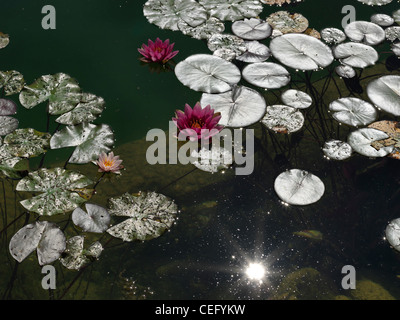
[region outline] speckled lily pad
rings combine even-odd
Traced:
[[[48,133],[43,133],[31,128],[27,128],[23,129],[17,129],[5,137],[4,140],[5,147],[9,153],[17,157],[29,158],[37,156],[46,152],[50,145],[50,139],[51,135]]]

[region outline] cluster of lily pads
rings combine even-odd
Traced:
[[[293,71],[313,72],[332,66],[339,77],[346,79],[356,79],[363,69],[374,65],[380,57],[375,47],[390,41],[393,54],[400,55],[400,9],[390,15],[377,13],[372,16],[370,21],[353,21],[342,30],[337,28],[325,28],[319,32],[309,28],[308,20],[300,14],[283,11],[277,11],[265,19],[260,19],[264,4],[281,5],[291,1],[246,0],[148,0],[144,6],[144,14],[149,21],[163,29],[179,31],[188,36],[205,41],[211,53],[191,55],[178,63],[175,68],[176,77],[185,86],[202,93],[200,102],[202,106],[210,105],[212,109],[221,114],[220,124],[233,128],[244,128],[260,122],[269,130],[282,134],[294,134],[302,128],[304,123],[303,109],[312,107],[315,102],[307,92],[295,89],[286,89],[280,97],[281,105],[267,105],[263,92],[284,88],[291,83]],[[322,149],[324,156],[329,159],[340,160],[348,159],[355,153],[371,158],[386,157],[400,158],[399,122],[386,120],[376,121],[380,114],[400,115],[400,75],[385,75],[368,82],[367,89],[368,101],[353,96],[343,97],[330,103],[329,112],[336,121],[353,129],[346,141],[332,139],[327,141]],[[300,169],[293,169],[282,173],[275,179],[275,190],[279,198],[287,204],[306,205],[316,202],[322,197],[325,189],[323,182],[313,174]],[[392,0],[357,0],[367,5],[386,5]],[[222,157],[223,151],[213,152],[217,163]],[[232,22],[230,34],[225,27],[225,21]],[[398,221],[395,229],[400,230]]]
[[[4,179],[14,179],[18,181],[15,189],[24,198],[20,203],[27,212],[42,218],[62,214],[70,214],[75,227],[81,230],[82,235],[69,237],[56,223],[42,219],[25,225],[12,236],[9,245],[10,255],[20,263],[36,250],[40,265],[51,264],[58,259],[65,268],[78,270],[99,257],[104,248],[100,241],[96,241],[88,246],[84,246],[84,235],[88,233],[99,234],[106,232],[110,235],[125,241],[146,240],[158,237],[173,225],[178,210],[176,204],[164,195],[153,192],[143,192],[133,195],[127,193],[120,197],[109,199],[109,208],[88,202],[92,197],[98,184],[106,172],[119,173],[121,160],[114,156],[112,152],[107,156],[114,146],[114,133],[109,125],[92,123],[101,115],[106,105],[103,98],[90,93],[83,92],[76,80],[65,73],[41,76],[31,84],[26,84],[23,75],[16,70],[0,72],[0,88],[4,97],[19,94],[18,99],[20,104],[27,109],[32,109],[36,106],[46,102],[48,117],[55,116],[55,121],[59,125],[54,133],[37,131],[33,128],[18,128],[19,122],[15,115],[17,111],[17,104],[13,100],[4,98],[0,99],[0,147],[0,169]],[[52,150],[67,147],[75,147],[64,167],[44,168],[42,160],[37,170],[31,170],[29,160]],[[68,164],[88,164],[94,162],[104,174],[95,181],[78,172],[66,168]],[[111,224],[114,216],[121,216],[129,218],[115,225]],[[85,210],[81,207],[85,204]]]

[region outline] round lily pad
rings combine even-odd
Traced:
[[[331,140],[326,141],[323,147],[323,152],[328,159],[339,160],[343,160],[347,159],[351,157],[353,153],[353,149],[352,148],[348,143],[338,140],[333,139]]]
[[[49,143],[51,135],[47,133],[40,132],[32,128],[26,128],[24,129],[17,129],[15,130],[4,138],[4,143],[6,148],[9,153],[17,157],[29,158],[37,156],[46,152],[50,145]]]
[[[269,89],[277,89],[285,86],[289,83],[291,78],[290,74],[287,69],[280,65],[276,63],[268,62],[261,62],[259,63],[253,63],[246,66],[242,71],[243,78],[249,83],[262,88]]]
[[[232,24],[232,32],[237,36],[243,39],[248,40],[262,40],[268,38],[272,33],[272,27],[266,22],[260,19],[252,18],[250,19],[245,19],[241,21],[237,21]]]
[[[312,99],[310,95],[302,91],[294,89],[288,89],[281,95],[281,99],[284,104],[298,109],[304,109],[310,107],[312,103]]]
[[[372,22],[382,27],[386,27],[390,26],[394,23],[394,19],[389,15],[380,13],[376,13],[371,16],[371,22]]]
[[[308,28],[309,24],[308,20],[302,15],[298,13],[291,14],[290,12],[286,11],[279,11],[273,13],[267,17],[266,21],[272,26],[274,30],[278,30],[284,34],[291,33],[299,33],[303,32]]]
[[[247,49],[244,40],[234,35],[228,34],[222,34],[216,33],[209,38],[207,43],[209,50],[213,51],[213,55],[224,59],[230,61],[243,54]]]
[[[360,43],[350,42],[346,42],[338,45],[333,48],[333,53],[336,59],[340,59],[341,63],[357,68],[364,68],[368,66],[374,65],[378,60],[379,56],[376,50],[372,47],[368,45]]]
[[[253,41],[245,41],[246,48],[246,52],[236,58],[237,60],[245,62],[250,63],[264,62],[266,60],[271,56],[271,52],[269,48],[265,45],[255,40]]]
[[[355,21],[348,24],[344,29],[347,36],[350,40],[358,42],[363,42],[368,45],[376,45],[380,43],[385,40],[385,31],[378,25],[374,23],[366,21]]]
[[[321,37],[326,43],[331,44],[337,44],[342,42],[346,39],[346,35],[345,34],[342,30],[335,28],[325,28],[321,30]]]
[[[303,127],[305,119],[302,113],[295,108],[289,106],[281,105],[268,106],[265,115],[261,121],[261,123],[271,130],[278,133],[292,133],[298,131]]]
[[[379,78],[370,82],[367,86],[367,94],[370,100],[379,108],[387,112],[396,116],[400,116],[400,76],[396,75],[387,75]]]
[[[386,239],[389,243],[395,250],[400,251],[400,218],[398,218],[391,221],[390,221],[385,230],[385,235]]]
[[[18,128],[19,124],[19,123],[18,119],[8,116],[0,116],[0,136],[4,136],[9,134],[13,132]]]
[[[377,119],[378,113],[373,105],[361,99],[352,97],[338,99],[330,103],[329,110],[334,113],[332,115],[334,119],[341,123],[356,127],[368,125]]]
[[[7,96],[15,94],[20,92],[23,88],[25,84],[25,81],[23,76],[20,72],[13,70],[9,71],[0,71],[0,88],[4,88],[4,91]]]
[[[210,16],[215,17],[223,21],[235,21],[240,20],[244,18],[249,18],[256,17],[262,12],[263,8],[262,4],[257,0],[199,0],[199,2],[207,11]]]

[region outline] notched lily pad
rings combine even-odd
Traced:
[[[302,91],[294,89],[289,89],[282,93],[281,98],[282,101],[285,105],[293,107],[297,109],[304,109],[310,107],[313,101],[310,95]]]
[[[382,27],[374,23],[366,21],[355,21],[348,24],[344,29],[345,33],[350,40],[358,42],[362,42],[368,45],[376,45],[380,43],[385,40],[385,32]]]
[[[278,133],[286,133],[284,134],[292,133],[298,131],[303,127],[305,119],[302,113],[295,108],[289,106],[281,105],[268,106],[265,115],[261,121],[261,123],[271,130]]]
[[[86,212],[79,207],[74,210],[72,214],[72,219],[73,223],[79,227],[85,232],[102,233],[108,229],[110,222],[110,216],[107,209],[95,204],[85,203]]]
[[[4,88],[4,91],[7,96],[15,94],[20,92],[23,88],[25,84],[25,81],[23,76],[20,72],[13,70],[9,71],[0,71],[0,88]]]
[[[352,97],[338,99],[330,103],[329,108],[330,111],[333,112],[333,118],[339,122],[355,127],[368,125],[377,119],[378,113],[373,105],[361,99]]]
[[[84,249],[84,236],[75,236],[68,239],[66,243],[66,248],[63,254],[59,259],[62,265],[68,269],[75,270],[79,270],[90,263],[90,262],[99,258],[103,250],[103,247],[100,242],[97,241],[93,243],[86,249]]]
[[[249,18],[256,17],[262,12],[263,8],[262,4],[257,0],[199,0],[199,2],[207,11],[210,16],[215,17],[223,21],[235,21],[240,20],[244,18]]]
[[[376,50],[372,47],[368,45],[360,43],[350,42],[346,42],[338,45],[333,48],[333,53],[336,59],[340,59],[341,63],[357,68],[364,68],[368,66],[374,65],[378,60],[379,56]]]
[[[290,74],[287,69],[280,65],[275,63],[269,62],[261,62],[259,63],[254,63],[246,66],[242,71],[243,78],[249,83],[262,88],[269,89],[277,89],[285,86],[290,83],[291,78]]]
[[[6,148],[9,153],[17,157],[29,158],[37,156],[46,152],[50,145],[50,139],[51,135],[47,133],[40,132],[32,128],[27,128],[23,129],[17,129],[11,133],[7,135],[4,139],[4,143]]]
[[[370,82],[367,86],[367,94],[370,100],[379,108],[387,112],[396,116],[400,116],[400,76],[394,75],[387,75],[379,78]]]
[[[377,149],[371,145],[377,141],[388,139],[389,137],[385,132],[372,128],[362,128],[350,133],[348,139],[348,143],[352,146],[353,150],[360,154],[365,156],[374,158],[379,157],[384,157],[393,152],[394,146],[388,146]]]
[[[262,40],[268,38],[272,33],[272,27],[266,22],[260,19],[252,18],[250,19],[245,19],[242,21],[237,21],[232,24],[232,32],[237,36],[243,39],[248,40]]]
[[[268,59],[271,55],[271,52],[269,48],[263,44],[255,40],[253,41],[245,41],[246,48],[246,52],[239,56],[235,59],[248,63],[252,63],[263,62]]]

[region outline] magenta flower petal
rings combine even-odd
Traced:
[[[143,44],[137,51],[144,57],[140,60],[151,62],[163,63],[164,65],[168,61],[172,59],[180,51],[173,51],[174,43],[170,44],[169,38],[163,42],[161,39],[157,38],[154,43],[150,38],[147,45]]]

